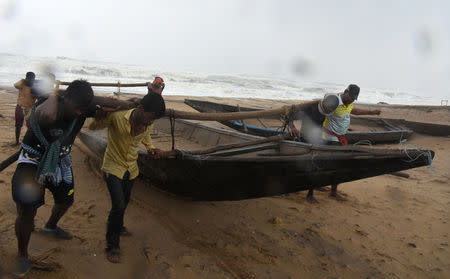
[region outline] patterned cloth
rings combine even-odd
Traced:
[[[60,157],[58,165],[56,171],[56,179],[53,186],[59,186],[63,182],[69,185],[73,183],[72,163],[70,155],[67,154],[62,157]],[[42,154],[35,150],[31,147],[23,143],[22,144],[22,150],[19,156],[18,164],[22,163],[26,163],[38,165],[42,156]]]
[[[328,115],[323,123],[323,127],[329,131],[338,135],[345,135],[347,132],[350,125],[350,116],[352,109],[353,111],[354,104],[353,102],[348,105],[345,105],[342,100],[341,95],[338,95],[339,99],[339,105],[335,111],[330,115]],[[337,137],[324,131],[322,134],[322,138],[326,140],[339,142],[339,140]]]

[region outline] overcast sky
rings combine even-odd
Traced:
[[[358,0],[349,1],[251,0],[170,0],[162,1],[66,0],[62,1],[44,0],[0,0],[0,52],[37,56],[62,56],[101,61],[143,65],[169,71],[188,71],[212,73],[267,75],[307,81],[333,82],[345,84],[353,82],[362,86],[415,91],[419,93],[450,98],[450,1],[377,0],[371,1]]]

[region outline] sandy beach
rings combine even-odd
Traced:
[[[349,199],[342,203],[329,198],[327,192],[316,192],[317,204],[310,204],[305,199],[306,191],[279,196],[240,201],[208,202],[191,201],[163,192],[140,180],[136,182],[125,218],[125,224],[134,235],[121,238],[121,248],[124,256],[122,264],[113,264],[107,261],[104,254],[106,221],[110,206],[109,194],[104,181],[77,144],[73,147],[72,154],[75,182],[75,203],[59,224],[74,234],[73,240],[54,240],[36,232],[32,233],[29,249],[31,255],[38,263],[25,278],[59,279],[69,278],[274,278],[450,278],[450,138],[430,136],[414,133],[407,144],[431,149],[436,152],[432,167],[424,167],[408,170],[409,178],[386,175],[342,184],[339,190]],[[14,231],[16,208],[11,196],[11,179],[16,163],[0,172],[0,278],[10,278],[7,272],[11,267],[17,254],[17,243]],[[16,105],[17,91],[11,88],[0,88],[0,160],[4,160],[19,148],[9,146],[14,137],[14,110]],[[450,110],[437,107],[418,107],[402,108],[386,105],[378,105],[384,117],[443,124],[450,123]],[[202,99],[265,108],[276,107],[295,102],[269,100],[204,98]],[[46,222],[53,204],[52,194],[46,191],[46,204],[39,209],[35,220],[36,228],[40,228]],[[165,96],[167,107],[182,110],[193,110],[181,102],[184,96]],[[161,143],[158,147],[168,149],[171,145]],[[27,128],[21,128],[23,136]],[[396,148],[398,143],[390,146]]]

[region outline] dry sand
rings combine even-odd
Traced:
[[[341,184],[340,189],[349,199],[345,202],[339,202],[328,198],[328,193],[316,192],[320,203],[312,205],[306,202],[304,192],[275,197],[229,202],[192,202],[160,191],[140,181],[136,182],[125,218],[125,224],[134,235],[130,237],[122,237],[121,245],[124,255],[122,264],[110,264],[104,256],[106,219],[110,208],[109,195],[103,180],[89,165],[86,155],[75,145],[72,152],[76,185],[74,205],[59,224],[74,234],[73,240],[54,240],[34,231],[29,248],[31,256],[56,267],[51,271],[33,268],[26,278],[290,278],[450,278],[450,167],[450,138],[436,137],[415,134],[409,139],[410,144],[433,149],[436,153],[432,169],[424,167],[407,171],[409,179],[388,175]],[[16,209],[11,197],[11,177],[15,169],[15,164],[0,172],[0,278],[9,278],[6,272],[14,261],[17,249],[14,227]],[[7,145],[14,139],[14,111],[17,93],[11,89],[0,89],[0,161],[18,150]],[[51,194],[47,192],[45,205],[38,210],[35,227],[40,228],[48,218],[53,202]],[[419,114],[417,107],[401,111],[384,106],[381,111],[401,118]],[[424,111],[428,122],[444,123],[450,116],[448,112]],[[239,100],[241,105],[275,106],[287,103],[265,100]],[[183,97],[168,96],[168,108],[187,109],[180,101]]]

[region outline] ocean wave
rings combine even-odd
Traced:
[[[91,82],[118,82],[124,83],[147,82],[152,81],[155,76],[162,76],[166,82],[165,95],[209,96],[218,97],[258,98],[267,99],[300,100],[308,100],[322,97],[326,93],[340,93],[347,85],[327,82],[302,82],[293,80],[264,77],[256,77],[245,75],[227,75],[186,72],[163,72],[148,67],[132,65],[86,61],[60,56],[54,58],[18,56],[20,55],[0,54],[0,84],[7,85],[13,84],[17,79],[22,78],[27,71],[35,71],[38,79],[43,69],[53,69],[57,79],[68,81],[83,78]],[[415,94],[402,91],[388,90],[373,88],[362,88],[358,102],[369,103],[385,102],[392,104],[429,104],[440,105],[440,99],[436,98],[419,96]],[[146,88],[127,88],[125,92],[140,94],[146,94]],[[118,91],[113,88],[95,88],[95,91],[109,92]]]

